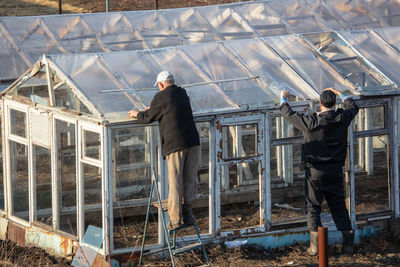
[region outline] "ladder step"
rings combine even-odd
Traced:
[[[163,211],[167,211],[168,209],[168,199],[163,199],[162,201],[161,199],[162,209]],[[153,206],[159,208],[159,202],[157,201],[155,201],[151,203]]]
[[[166,248],[162,248],[155,250],[143,253],[143,256],[147,255],[154,254],[166,251],[170,250],[169,249],[167,246]]]
[[[198,248],[201,248],[203,245],[197,242],[197,243],[190,244],[190,245],[179,248],[173,250],[173,255],[175,255],[190,251]]]

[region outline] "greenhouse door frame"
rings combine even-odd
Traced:
[[[345,186],[347,191],[348,189],[346,200],[353,228],[356,229],[357,225],[357,215],[355,199],[356,188],[355,187],[355,144],[358,139],[363,138],[383,135],[387,135],[388,139],[388,147],[389,159],[387,163],[388,165],[388,174],[389,206],[387,211],[392,212],[395,216],[399,217],[399,205],[398,201],[399,197],[399,191],[398,187],[399,181],[398,164],[398,122],[397,113],[398,103],[395,103],[397,98],[377,98],[375,99],[356,100],[356,103],[360,110],[364,108],[383,107],[384,109],[384,127],[379,129],[370,129],[358,131],[354,131],[353,128],[354,120],[351,124],[349,128],[348,144],[349,150],[346,161],[345,176]],[[393,215],[386,215],[382,217],[378,212],[376,216],[380,218],[389,218]],[[366,157],[369,159],[370,155]]]
[[[265,128],[265,114],[261,112],[251,112],[253,113],[221,115],[217,116],[215,122],[216,131],[215,144],[215,161],[216,159],[215,169],[216,177],[215,175],[214,186],[215,190],[214,194],[215,204],[215,225],[214,232],[218,236],[224,237],[225,236],[240,235],[259,232],[265,232],[267,228],[267,183],[266,158],[266,152],[265,133],[267,132]],[[235,164],[258,162],[259,162],[258,172],[259,208],[260,222],[259,226],[250,226],[252,227],[223,231],[221,229],[221,182],[223,178],[223,167]],[[257,146],[257,155],[243,156],[228,158],[223,156],[227,150],[224,146],[224,140],[223,127],[233,127],[246,125],[255,124],[258,126],[256,138]],[[238,133],[236,137],[240,137]],[[240,140],[236,142],[242,142]]]
[[[5,198],[6,200],[5,207],[8,217],[14,221],[24,226],[30,226],[33,219],[33,213],[34,203],[32,198],[33,194],[32,189],[32,178],[31,167],[32,163],[30,159],[31,155],[30,138],[28,124],[29,126],[29,107],[28,105],[13,101],[8,99],[4,99],[2,108],[3,112],[4,138],[5,142],[4,146],[5,150],[5,175],[4,173],[5,181]],[[13,215],[13,206],[14,208],[11,176],[11,172],[10,141],[12,141],[26,146],[28,148],[26,150],[28,162],[27,161],[28,179],[28,221],[15,215]],[[11,109],[24,113],[26,118],[25,125],[25,137],[17,136],[19,135],[12,134],[11,125]]]
[[[79,176],[78,179],[78,186],[77,190],[78,194],[78,238],[81,242],[86,231],[85,226],[84,182],[83,164],[87,164],[96,167],[101,168],[101,203],[100,205],[102,213],[102,218],[101,220],[103,236],[103,245],[99,252],[102,254],[109,253],[109,235],[107,229],[108,229],[109,209],[108,210],[109,197],[107,193],[108,185],[108,180],[106,179],[108,170],[105,163],[109,160],[105,154],[106,151],[105,144],[109,141],[105,140],[105,136],[108,137],[103,127],[93,122],[84,121],[78,120],[77,126],[78,130],[77,141],[78,139],[77,157],[78,163],[77,167]],[[100,159],[96,159],[85,156],[85,149],[84,130],[99,134],[100,142]]]

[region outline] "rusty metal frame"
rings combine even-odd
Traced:
[[[265,118],[264,114],[260,112],[261,113],[249,113],[238,116],[232,114],[228,116],[218,116],[215,121],[216,131],[215,149],[216,161],[215,167],[216,169],[215,183],[214,184],[216,193],[214,198],[215,204],[215,215],[216,219],[215,224],[216,236],[226,237],[229,236],[235,236],[245,234],[252,234],[266,231],[265,225],[268,220],[265,207],[266,206],[265,202],[267,198],[265,195],[266,191],[263,187],[266,183],[263,181],[266,179],[265,162],[265,141],[264,137],[265,123]],[[222,231],[220,219],[221,215],[221,192],[222,166],[229,164],[235,164],[243,162],[253,162],[258,161],[259,175],[258,179],[259,199],[260,203],[259,207],[260,225],[238,230]],[[224,126],[234,126],[245,125],[247,124],[257,124],[258,130],[256,139],[258,144],[257,147],[258,154],[256,155],[243,158],[231,159],[222,158],[222,149],[223,149],[221,141],[223,137],[222,130]]]

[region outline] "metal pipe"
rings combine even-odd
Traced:
[[[318,239],[319,263],[319,267],[327,267],[328,265],[328,227],[326,226],[322,226],[324,227],[318,227]]]
[[[110,0],[106,0],[106,12],[109,12],[110,10]]]
[[[59,0],[59,14],[62,14],[62,0]]]

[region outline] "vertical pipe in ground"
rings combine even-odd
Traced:
[[[328,227],[326,226],[322,226],[324,227],[318,227],[318,239],[319,263],[319,267],[327,267],[328,265]]]

